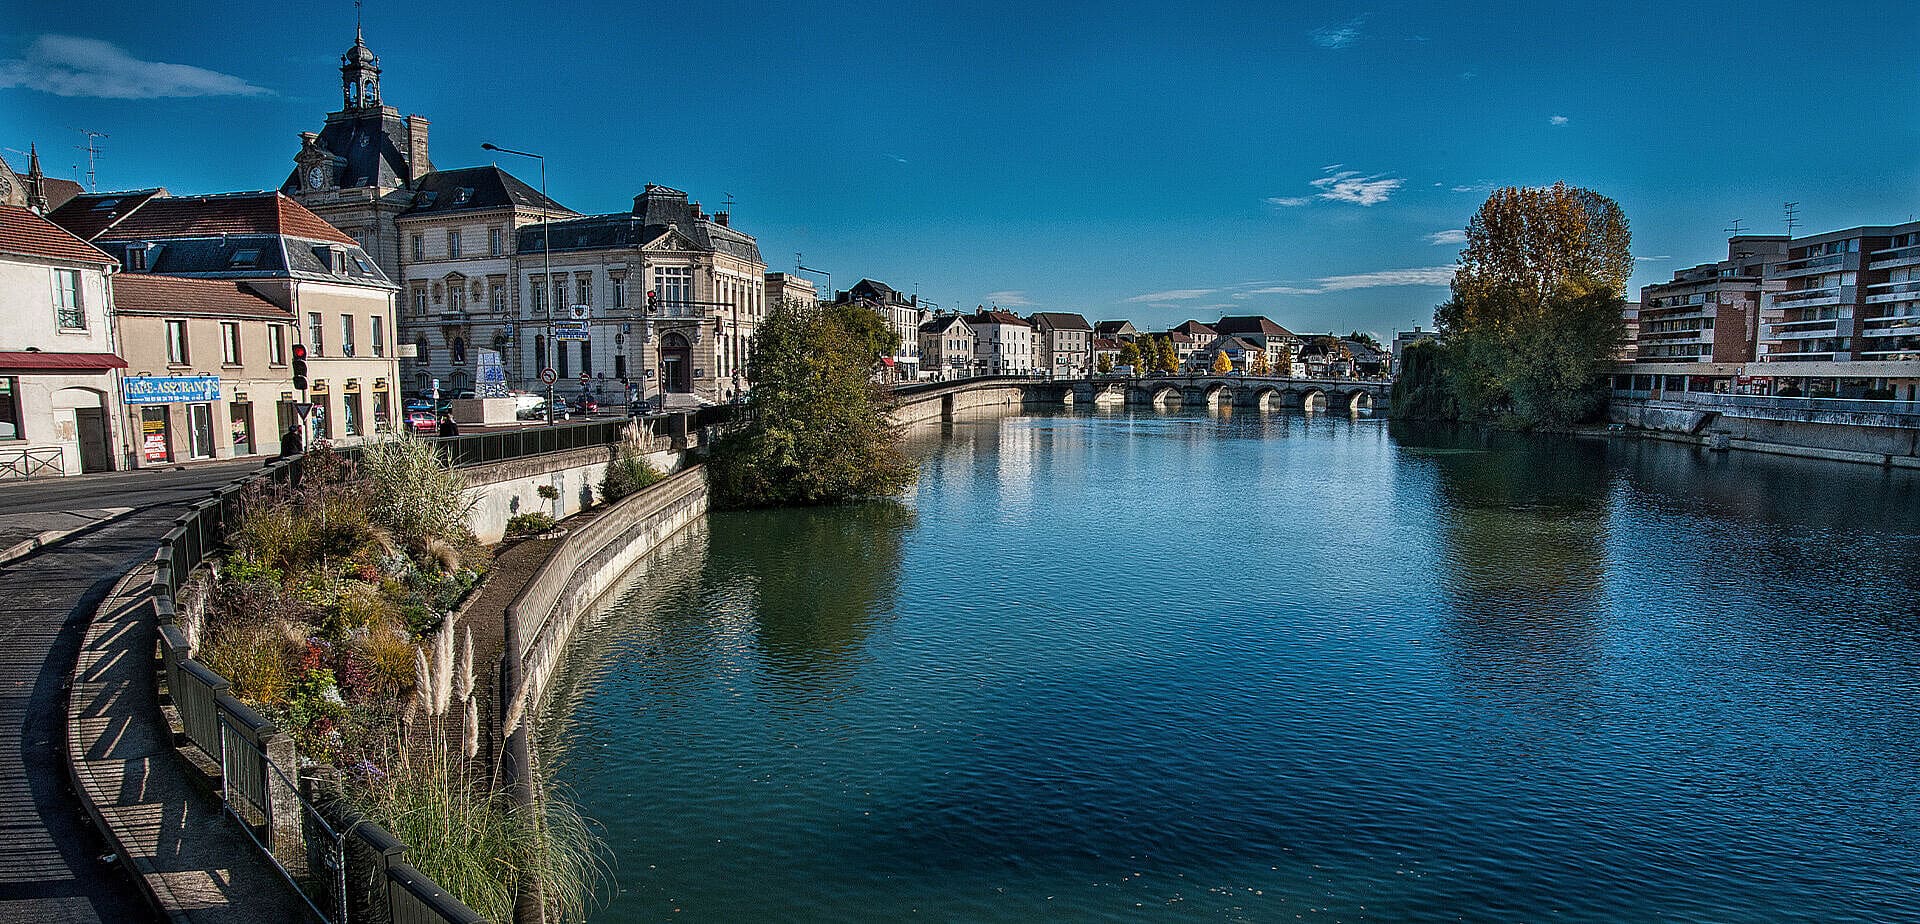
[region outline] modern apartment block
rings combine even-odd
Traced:
[[[1785,258],[1790,241],[1783,235],[1746,235],[1730,238],[1728,259],[1676,271],[1671,281],[1643,287],[1633,335],[1633,361],[1671,363],[1732,363],[1753,361],[1757,354],[1763,292],[1783,290],[1786,282],[1766,278],[1766,267]]]
[[[1920,221],[1894,226],[1865,226],[1791,240],[1786,258],[1771,268],[1766,279],[1781,281],[1781,291],[1768,294],[1763,319],[1761,359],[1778,362],[1896,361],[1920,358]]]

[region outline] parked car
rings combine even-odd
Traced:
[[[546,401],[542,400],[530,406],[522,408],[516,412],[516,418],[523,420],[546,420]],[[556,403],[554,416],[556,420],[570,418],[573,414],[573,408],[567,403],[562,401]]]
[[[416,411],[430,411],[434,410],[434,406],[430,400],[423,398],[414,398],[406,401],[403,406],[404,410],[409,412]]]
[[[438,417],[430,410],[421,409],[419,410],[410,410],[407,414],[405,420],[406,425],[409,430],[416,433],[436,433],[438,428]]]
[[[576,414],[583,416],[597,414],[600,409],[600,405],[597,399],[589,395],[581,395],[572,399],[570,404]]]

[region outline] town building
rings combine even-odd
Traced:
[[[1268,364],[1271,369],[1290,368],[1293,359],[1301,355],[1302,339],[1274,321],[1263,316],[1224,316],[1211,327],[1219,334],[1237,336],[1264,349],[1268,355]]]
[[[1197,374],[1214,373],[1218,355],[1225,354],[1228,359],[1232,372],[1240,374],[1252,374],[1256,368],[1256,356],[1264,355],[1264,347],[1236,335],[1222,335],[1217,337],[1203,349],[1195,352],[1187,371]]]
[[[1869,286],[1888,275],[1886,270],[1870,271],[1866,255],[1892,249],[1893,228],[1871,225],[1789,240],[1785,257],[1767,265],[1764,279],[1773,285],[1763,295],[1759,356],[1766,362],[1849,362],[1861,348],[1860,325],[1867,315]]]
[[[1636,322],[1629,330],[1633,361],[1659,363],[1743,363],[1756,359],[1763,292],[1784,290],[1785,280],[1766,280],[1765,267],[1785,257],[1789,238],[1778,235],[1744,235],[1730,238],[1728,259],[1678,270],[1670,281],[1642,287]]]
[[[285,387],[275,394],[249,392],[242,402],[230,384],[222,382],[221,397],[228,405],[311,404],[306,437],[348,444],[391,429],[399,394],[394,308],[396,288],[357,242],[284,194],[269,191],[175,198],[158,189],[129,194],[93,193],[76,196],[48,218],[113,256],[125,276],[143,273],[243,283],[250,292],[287,311],[293,319],[292,342],[307,347],[310,385],[304,396],[294,390],[289,369]],[[169,346],[166,364],[137,370],[158,379],[188,379],[198,364],[184,315],[179,316],[182,340]],[[203,392],[186,392],[186,381],[151,383],[171,403],[214,404]],[[169,435],[170,444],[191,454],[199,449],[190,426],[184,442]],[[269,428],[261,410],[252,418],[257,442]],[[173,415],[143,415],[142,427],[159,427]],[[277,435],[285,412],[277,409],[272,424]],[[213,428],[231,423],[212,418]]]
[[[1028,375],[1033,371],[1034,344],[1035,337],[1032,324],[1008,311],[983,308],[965,319],[975,338],[975,369],[978,374],[993,375]]]
[[[765,275],[765,303],[769,309],[785,304],[803,308],[812,308],[818,304],[817,287],[812,281],[797,275],[781,272],[770,272]]]
[[[445,395],[456,395],[472,386],[479,349],[501,352],[509,386],[525,389],[535,387],[541,365],[534,361],[531,339],[522,334],[527,319],[514,278],[518,230],[531,224],[577,214],[506,171],[494,165],[435,171],[430,156],[428,119],[405,115],[382,101],[380,63],[357,30],[354,44],[341,59],[342,109],[327,114],[321,131],[303,133],[293,169],[279,189],[355,239],[390,279],[402,286],[399,340],[409,354],[402,363],[403,387],[424,395],[438,379]]]
[[[427,394],[438,381],[444,396],[453,397],[473,388],[479,350],[500,353],[510,384],[530,389],[537,374],[516,309],[515,250],[521,227],[576,215],[496,165],[429,172],[412,184],[412,203],[394,219],[402,242],[400,265],[402,293],[399,320],[402,343],[413,345],[412,356],[400,359],[404,384],[416,394]],[[538,260],[542,252],[536,249],[521,258]]]
[[[1120,350],[1123,340],[1097,335],[1092,339],[1092,355],[1095,372],[1101,371],[1104,363],[1104,369],[1109,372],[1116,366],[1120,364]]]
[[[110,315],[110,275],[117,262],[114,256],[90,245],[21,204],[0,204],[0,480],[106,471],[120,467],[122,438],[114,433],[121,405],[115,371],[127,365],[118,355]]]
[[[975,362],[975,334],[965,318],[957,314],[939,314],[920,325],[917,334],[922,371],[927,377],[939,380],[950,380],[964,378],[972,374]]]
[[[534,367],[554,369],[563,395],[627,396],[676,408],[728,401],[744,390],[750,340],[766,310],[766,267],[754,238],[731,227],[728,212],[708,214],[683,191],[648,183],[629,211],[579,217],[520,227],[516,244],[521,337],[532,345],[528,358]],[[551,246],[551,275],[545,256]],[[555,342],[549,350],[549,321]]]
[[[1097,338],[1106,338],[1117,341],[1132,341],[1138,338],[1142,332],[1129,320],[1106,320],[1097,322],[1094,326],[1094,333]]]
[[[906,296],[884,283],[863,278],[850,289],[836,294],[836,304],[857,304],[878,312],[900,340],[894,355],[882,358],[888,382],[913,381],[919,377],[921,366],[918,329],[929,313],[921,307],[917,296]]]
[[[1908,362],[1920,360],[1920,223],[1909,223],[1892,228],[1885,247],[1869,250],[1865,270],[1868,275],[1863,308],[1857,317],[1855,355],[1860,360],[1882,362]]]
[[[1082,314],[1069,312],[1036,312],[1028,318],[1035,331],[1036,360],[1035,368],[1046,372],[1054,378],[1073,378],[1088,375],[1092,368],[1092,326]]]
[[[1412,331],[1396,331],[1391,346],[1391,372],[1396,376],[1400,374],[1405,349],[1413,344],[1437,339],[1434,331],[1425,330],[1417,324]]]
[[[17,173],[4,158],[0,155],[0,204],[29,209],[39,214],[44,214],[60,206],[84,190],[78,182],[46,176],[42,170],[36,145],[30,145],[28,155],[28,171],[24,174]]]
[[[1390,362],[1390,355],[1366,340],[1352,339],[1341,339],[1340,344],[1346,351],[1351,361],[1354,375],[1363,378],[1375,378],[1387,375]]]
[[[1183,369],[1189,367],[1198,353],[1202,351],[1219,337],[1221,332],[1208,325],[1190,319],[1168,331],[1166,336],[1174,348],[1179,367]]]
[[[279,454],[282,436],[296,418],[296,393],[292,387],[290,361],[295,319],[291,311],[240,281],[128,272],[115,277],[115,328],[128,369],[122,382],[126,413],[122,431],[139,435],[133,453],[137,465],[150,466],[198,460]]]

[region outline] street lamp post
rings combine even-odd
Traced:
[[[544,364],[552,361],[552,355],[557,351],[553,323],[554,308],[551,288],[551,243],[550,226],[553,218],[546,205],[551,202],[547,195],[545,160],[543,155],[500,147],[489,142],[481,145],[484,150],[510,154],[536,159],[540,164],[543,219],[543,277],[541,281],[543,304],[545,308],[545,342],[548,355],[542,358],[543,367],[541,371],[546,393],[546,424],[551,427],[555,422],[555,395],[553,382],[544,380]]]

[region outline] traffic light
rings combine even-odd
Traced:
[[[648,291],[646,294],[646,308],[650,313],[658,310],[659,304],[659,296],[657,291]]]
[[[302,344],[295,344],[292,349],[292,374],[294,389],[305,390],[308,386],[307,348]]]

